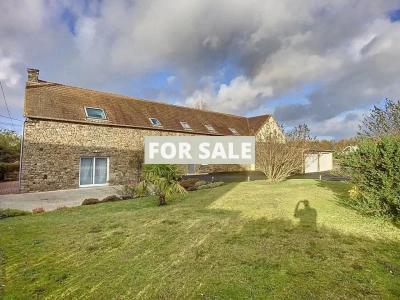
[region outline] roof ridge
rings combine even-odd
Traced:
[[[145,99],[141,98],[137,98],[130,96],[128,96],[111,92],[104,91],[100,91],[92,89],[87,88],[68,85],[49,81],[41,80],[40,79],[40,83],[34,86],[39,87],[41,83],[45,83],[58,85],[63,86],[70,88],[79,89],[94,92],[96,93],[107,94],[114,96],[122,97],[137,101],[147,102],[169,106],[171,106],[192,110],[209,112],[211,113],[229,116],[244,119],[242,118],[248,119],[248,117],[231,114],[227,113],[219,112],[203,109],[194,108],[181,105],[172,104],[159,101]]]
[[[260,115],[248,117],[246,118],[249,119],[261,117],[272,117],[272,115],[270,114],[264,114]]]

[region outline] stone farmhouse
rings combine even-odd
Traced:
[[[43,191],[115,184],[122,184],[138,179],[143,154],[144,136],[177,135],[209,135],[213,136],[242,135],[257,135],[268,127],[280,131],[275,121],[269,114],[249,118],[245,117],[144,100],[45,81],[39,79],[39,70],[29,68],[25,94],[23,139],[21,155],[20,184],[21,192]],[[254,170],[257,166],[229,165],[189,165],[184,167],[186,173],[193,174],[226,171]]]

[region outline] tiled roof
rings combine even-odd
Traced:
[[[261,116],[250,117],[248,118],[249,130],[249,134],[251,135],[255,135],[257,132],[271,116],[267,115],[259,115]]]
[[[242,135],[254,135],[270,116],[266,115],[249,118],[227,114],[179,106],[158,102],[143,100],[120,95],[64,85],[40,80],[36,83],[27,82],[24,111],[25,117],[43,119],[85,123],[93,123],[112,126],[121,126],[172,131],[189,132],[212,135],[233,135],[229,128],[234,128]],[[107,120],[102,121],[86,119],[84,107],[92,107],[101,108],[106,112]],[[157,118],[161,123],[163,127],[155,127],[150,123],[149,118]],[[192,130],[183,130],[181,121],[189,123]],[[204,125],[211,125],[217,133],[210,133]]]

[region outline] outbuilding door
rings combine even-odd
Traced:
[[[305,174],[309,173],[322,172],[332,170],[333,166],[333,158],[332,153],[328,152],[322,152],[318,153],[309,153],[305,154],[304,171]]]
[[[305,155],[305,170],[304,170],[306,174],[309,173],[319,172],[319,154],[317,153],[309,153]]]

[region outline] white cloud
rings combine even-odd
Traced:
[[[273,93],[272,87],[262,86],[256,86],[246,78],[241,76],[235,78],[228,84],[223,84],[219,86],[217,92],[214,93],[212,87],[208,87],[207,91],[198,90],[193,93],[194,94],[186,99],[185,104],[191,106],[195,106],[201,99],[207,103],[207,107],[216,111],[235,113],[239,113],[256,108],[258,101],[266,97],[271,97]]]
[[[92,18],[83,17],[76,23],[76,35],[74,39],[77,45],[77,47],[81,53],[81,55],[89,58],[93,52],[93,47],[95,43],[97,33],[96,28],[96,21]]]
[[[341,66],[328,75],[321,76],[320,80],[321,88],[312,93],[309,97],[309,103],[304,105],[296,104],[278,107],[275,112],[278,117],[290,121],[294,121],[305,115],[310,119],[319,121],[334,117],[341,113],[354,109],[363,109],[386,98],[398,99],[400,92],[400,82],[396,79],[400,63],[400,23],[391,23],[387,20],[379,20],[366,27],[362,34],[354,39],[347,48],[338,48],[336,57],[342,61]],[[354,55],[348,55],[349,51]]]
[[[315,0],[296,1],[286,0],[224,0],[220,1],[204,0],[93,1],[86,5],[79,2],[34,0],[18,0],[0,2],[0,79],[6,83],[16,104],[15,113],[21,114],[23,87],[21,78],[25,77],[25,66],[39,67],[44,77],[53,80],[96,88],[163,69],[172,70],[182,89],[180,101],[191,105],[199,99],[206,101],[211,109],[241,114],[265,106],[266,101],[301,88],[306,84],[318,83],[319,89],[311,93],[308,105],[280,105],[275,112],[280,122],[294,123],[307,116],[309,122],[325,128],[346,112],[364,108],[384,97],[399,97],[400,87],[397,79],[400,66],[400,23],[391,23],[386,16],[388,11],[398,7],[398,0],[342,0],[326,2]],[[63,16],[67,8],[73,16],[74,33],[70,31]],[[228,74],[229,82],[219,73],[228,63],[233,65],[233,74]],[[171,85],[172,77],[165,81]]]
[[[356,135],[363,113],[362,111],[355,111],[342,115],[336,116],[323,121],[311,122],[310,124],[313,129],[313,134],[317,136],[324,137],[329,137],[336,138],[334,137],[350,138]]]
[[[9,57],[3,56],[0,48],[0,81],[5,82],[5,83],[8,87],[12,87],[16,85],[20,79],[20,75],[15,68],[16,61]]]

